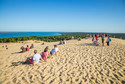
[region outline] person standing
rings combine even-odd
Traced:
[[[104,46],[104,33],[102,36],[102,46]]]
[[[96,45],[100,44],[99,43],[99,35],[97,33],[96,38]]]
[[[93,45],[94,43],[94,36],[93,34],[92,39]]]
[[[109,46],[110,38],[111,37],[107,36],[107,46]]]

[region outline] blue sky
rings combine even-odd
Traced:
[[[125,0],[0,0],[0,31],[50,31],[69,32],[108,32],[125,33]]]

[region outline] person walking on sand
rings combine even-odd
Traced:
[[[107,46],[109,46],[110,40],[109,34],[107,37]]]
[[[102,46],[104,46],[104,34],[101,36],[102,40]]]
[[[36,65],[34,64],[38,64],[40,59],[42,60],[41,55],[39,54],[37,54],[37,50],[34,50],[34,54],[32,58],[33,59],[29,58],[28,60],[31,64]]]
[[[99,43],[99,35],[97,33],[96,38],[96,45],[100,44]]]
[[[94,36],[93,34],[92,39],[93,45],[94,43]]]

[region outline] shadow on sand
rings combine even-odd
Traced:
[[[80,44],[76,46],[97,46],[91,43],[86,43],[84,44]]]
[[[12,65],[10,66],[14,66],[23,65],[30,65],[31,64],[28,60],[29,58],[33,58],[31,57],[33,56],[29,57],[25,60],[27,61],[24,61],[12,62]]]
[[[10,53],[13,54],[24,53],[23,51],[21,51],[19,52]]]

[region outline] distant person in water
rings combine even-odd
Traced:
[[[31,44],[30,49],[34,48],[34,46],[35,45]]]
[[[29,45],[27,45],[26,50],[27,51],[29,51],[30,50]]]
[[[104,34],[101,36],[102,40],[102,46],[104,46]]]
[[[110,40],[109,34],[107,37],[107,46],[109,46]]]
[[[51,50],[50,54],[52,55],[56,54],[54,55],[57,55],[57,52],[59,52],[59,50],[57,46],[58,45],[54,45],[54,49]]]
[[[34,54],[33,57],[28,59],[29,62],[34,65],[39,63],[40,58],[42,61],[41,55],[39,54],[37,54],[37,50],[34,50]]]

